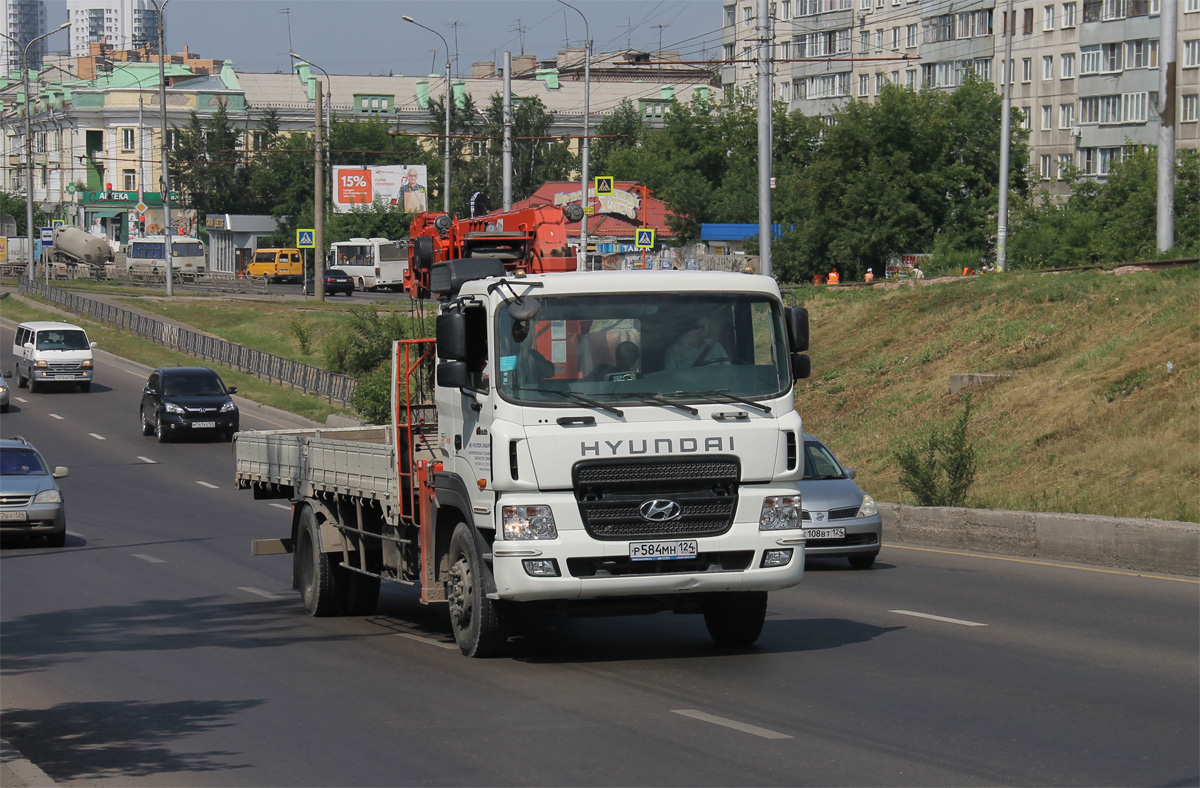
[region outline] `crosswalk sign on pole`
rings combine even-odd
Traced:
[[[653,228],[639,228],[636,230],[635,243],[635,248],[644,249],[650,249],[655,247],[655,238],[656,230]]]
[[[597,176],[594,180],[594,185],[595,191],[598,196],[602,196],[612,195],[614,191],[614,180],[613,176]]]
[[[297,248],[308,249],[315,248],[315,229],[297,229]]]

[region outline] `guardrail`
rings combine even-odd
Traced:
[[[106,265],[103,271],[95,270],[88,266],[52,263],[49,272],[50,281],[86,280],[131,286],[161,288],[165,286],[165,274],[162,269],[148,268],[136,268],[126,269],[120,266]],[[265,277],[240,277],[232,273],[210,271],[195,273],[175,270],[173,278],[174,285],[180,289],[197,292],[262,294],[270,294],[270,286]],[[0,264],[0,278],[16,279],[26,276],[26,263]],[[45,282],[46,272],[43,264],[37,263],[34,272],[34,279]]]
[[[356,383],[355,379],[292,360],[250,348],[109,304],[84,297],[43,283],[22,278],[18,280],[19,292],[43,299],[80,315],[84,315],[192,356],[255,375],[260,378],[299,390],[345,407],[350,407]]]

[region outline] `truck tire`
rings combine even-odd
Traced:
[[[296,549],[296,567],[298,583],[305,608],[310,616],[323,617],[336,615],[341,607],[342,600],[335,574],[334,554],[323,553],[321,549],[320,528],[311,506],[304,506],[300,517]]]
[[[449,565],[445,592],[448,602],[451,626],[460,651],[467,657],[488,657],[499,653],[505,644],[506,636],[502,614],[497,601],[487,598],[483,580],[484,565],[470,526],[459,522],[452,535],[448,559]]]
[[[14,366],[15,373],[17,378],[17,384],[18,388],[25,388],[28,384],[28,380],[25,376],[21,374],[20,367],[18,366]]]
[[[767,610],[767,593],[763,591],[750,592],[725,592],[709,594],[704,601],[704,620],[710,635],[719,646],[730,647],[740,647],[752,645],[761,634]]]
[[[36,393],[41,388],[37,381],[33,378],[31,373],[28,379],[28,387],[30,393]]]

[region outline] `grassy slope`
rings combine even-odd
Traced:
[[[892,452],[936,427],[946,427],[962,407],[960,397],[947,393],[951,373],[1012,371],[1009,381],[974,388],[972,432],[980,450],[979,473],[968,502],[977,507],[1072,512],[1200,521],[1200,268],[1162,271],[1127,273],[1024,274],[940,280],[914,287],[892,284],[837,290],[802,288],[796,292],[811,312],[813,376],[797,386],[797,402],[807,430],[829,442],[845,463],[857,468],[862,486],[882,501],[913,502],[899,486]],[[323,363],[322,344],[340,325],[343,301],[320,308],[291,302],[185,298],[130,301],[221,337],[319,366]],[[321,420],[332,408],[318,401],[233,372],[226,377],[249,397]],[[147,363],[181,363],[171,351],[106,330],[97,340],[104,349]],[[289,326],[296,315],[313,326],[313,352],[302,354]],[[3,310],[7,317],[22,320],[9,300]]]
[[[1006,382],[973,387],[972,434],[979,446],[979,472],[968,503],[983,508],[1072,512],[1200,521],[1200,268],[1151,272],[1040,274],[943,280],[917,287],[887,285],[849,291],[799,290],[811,314],[813,376],[798,386],[797,403],[808,431],[829,442],[844,461],[858,469],[863,486],[881,500],[913,502],[899,486],[893,451],[924,436],[931,427],[946,427],[962,407],[960,396],[949,395],[949,375],[968,372],[1013,372]]]

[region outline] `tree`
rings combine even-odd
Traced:
[[[240,133],[231,121],[223,104],[211,117],[201,120],[194,110],[191,114],[189,124],[183,129],[175,129],[179,142],[170,155],[173,186],[187,195],[192,207],[203,214],[218,212],[237,213],[260,213],[263,205],[250,187],[251,176],[240,140]]]
[[[24,195],[18,195],[0,191],[0,214],[6,214],[12,216],[16,223],[18,237],[26,237],[26,217],[27,203]],[[33,208],[34,227],[38,228],[50,226],[51,215],[42,210],[35,201]]]
[[[629,99],[625,97],[611,114],[604,117],[592,133],[589,148],[589,174],[608,175],[611,168],[611,160],[617,151],[638,147],[643,137],[644,128],[641,115]]]

